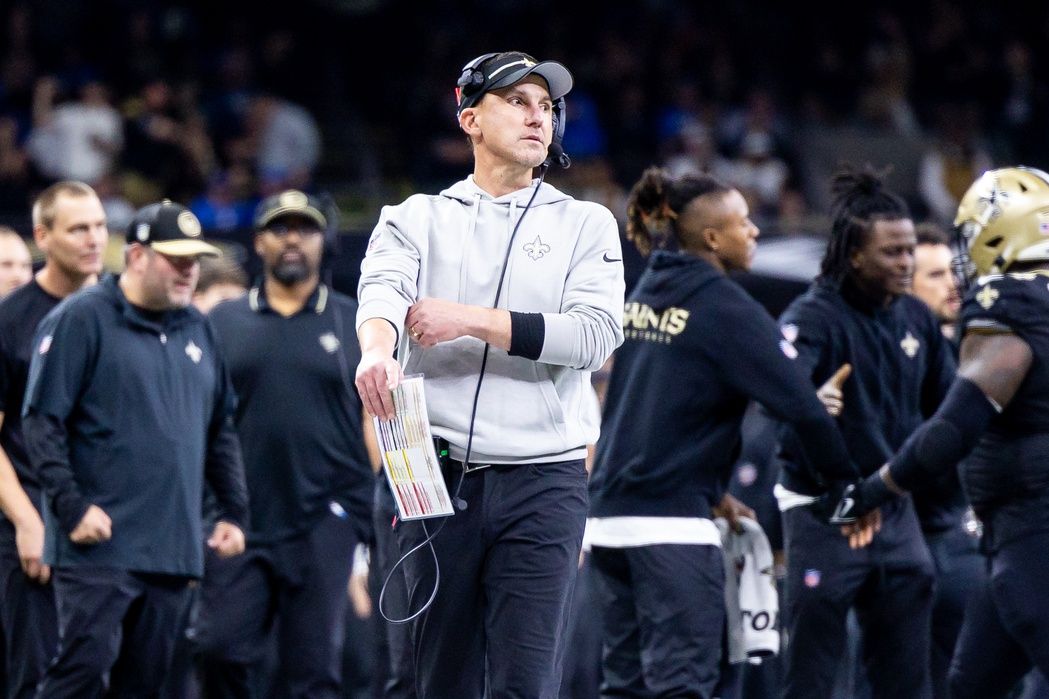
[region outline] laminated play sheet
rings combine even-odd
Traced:
[[[383,469],[396,502],[399,516],[404,521],[452,515],[453,511],[449,494],[443,478],[430,427],[426,407],[422,375],[412,375],[405,378],[392,393],[395,407],[395,417],[389,421],[373,420],[383,461]]]

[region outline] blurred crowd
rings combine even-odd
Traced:
[[[567,10],[549,0],[500,2],[450,11],[442,4],[377,0],[351,3],[304,2],[292,13],[269,11],[238,1],[207,8],[201,3],[136,3],[123,0],[77,3],[20,0],[0,7],[0,221],[18,226],[34,191],[64,177],[90,182],[102,196],[112,225],[118,231],[136,207],[163,196],[187,203],[213,235],[246,229],[258,198],[286,187],[333,191],[366,230],[382,205],[410,190],[434,191],[457,179],[469,165],[469,149],[454,120],[453,86],[462,63],[496,45],[508,45],[571,65],[577,82],[569,101],[565,147],[576,165],[551,179],[570,192],[601,201],[620,214],[631,177],[650,164],[662,164],[674,175],[690,170],[709,170],[741,189],[766,232],[821,232],[826,170],[838,164],[819,160],[855,151],[895,165],[894,183],[920,216],[946,223],[973,174],[1003,162],[1049,167],[1049,134],[1041,127],[1049,113],[1044,41],[1049,28],[1049,8],[989,8],[973,3],[888,3],[857,9],[787,10],[756,0],[721,7],[654,0],[611,6],[582,2]]]

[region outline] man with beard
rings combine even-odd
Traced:
[[[936,584],[932,614],[931,676],[934,699],[948,697],[948,670],[964,617],[967,600],[984,583],[986,562],[978,550],[975,520],[967,515],[968,505],[960,483],[958,469],[948,469],[936,482],[913,493],[915,509],[936,570]],[[928,306],[935,316],[957,359],[959,337],[955,337],[961,299],[952,264],[953,255],[948,234],[936,224],[926,223],[916,227],[917,244],[914,255],[914,275],[911,293]]]
[[[221,557],[243,552],[247,502],[239,447],[230,419],[235,397],[211,328],[190,302],[199,271],[199,256],[220,254],[220,250],[201,239],[200,223],[187,208],[166,200],[138,210],[127,229],[124,272],[70,296],[42,319],[35,335],[21,418],[26,451],[43,489],[44,564],[51,566],[59,628],[58,649],[37,689],[36,697],[156,696],[169,668],[191,599],[194,579],[203,575],[205,530],[200,512],[205,478],[216,497],[216,522],[206,545]]]
[[[362,430],[362,406],[348,373],[361,359],[353,329],[357,302],[319,282],[327,221],[316,199],[293,189],[265,199],[257,210],[254,247],[262,262],[264,279],[243,298],[218,304],[210,314],[227,360],[238,399],[235,421],[243,450],[252,511],[245,555],[235,559],[208,558],[200,608],[198,637],[203,655],[203,682],[208,697],[247,697],[267,694],[253,679],[269,645],[265,642],[275,626],[279,629],[279,677],[289,696],[339,697],[343,630],[354,548],[369,526],[373,478]]]

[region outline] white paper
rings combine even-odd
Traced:
[[[435,449],[426,409],[422,375],[407,376],[392,393],[395,407],[395,417],[388,422],[374,418],[375,429],[383,459],[383,469],[397,505],[399,518],[406,521],[450,515],[454,513]]]

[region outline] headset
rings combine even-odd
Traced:
[[[463,109],[475,106],[486,91],[485,89],[488,78],[482,69],[483,65],[501,54],[497,53],[486,53],[475,58],[464,66],[456,86],[457,113],[461,113]],[[562,96],[554,100],[552,108],[552,139],[548,158],[544,163],[548,166],[555,160],[564,170],[571,166],[571,160],[565,152],[562,145],[566,124],[566,99]]]
[[[440,584],[440,565],[432,542],[443,528],[449,518],[443,518],[434,531],[430,532],[425,519],[420,522],[425,538],[406,552],[390,567],[381,586],[377,608],[383,619],[392,624],[404,624],[423,616],[423,630],[428,620],[428,615],[424,616],[436,597]],[[416,552],[428,546],[434,563],[434,585],[428,600],[417,610],[404,618],[392,618],[385,612],[384,603],[389,582],[399,567]],[[542,185],[549,167],[555,161],[567,168],[565,161],[570,162],[559,144],[552,142],[549,156],[539,167],[539,175],[528,200],[513,228],[505,251],[492,308],[498,308],[513,246],[516,236]],[[470,463],[479,395],[486,372],[490,344],[485,342],[481,362],[472,402],[467,442],[463,463]],[[461,511],[467,509],[467,503],[460,495],[465,477],[465,470],[459,470],[457,484],[450,494],[456,509]],[[460,83],[465,81],[468,71],[483,75],[477,66],[487,58],[483,56],[466,65]],[[499,54],[486,54],[490,57]]]
[[[487,77],[481,69],[481,65],[500,54],[492,52],[481,55],[468,62],[463,68],[457,83],[456,95],[457,103],[457,111],[461,113],[463,109],[474,106],[482,94]]]

